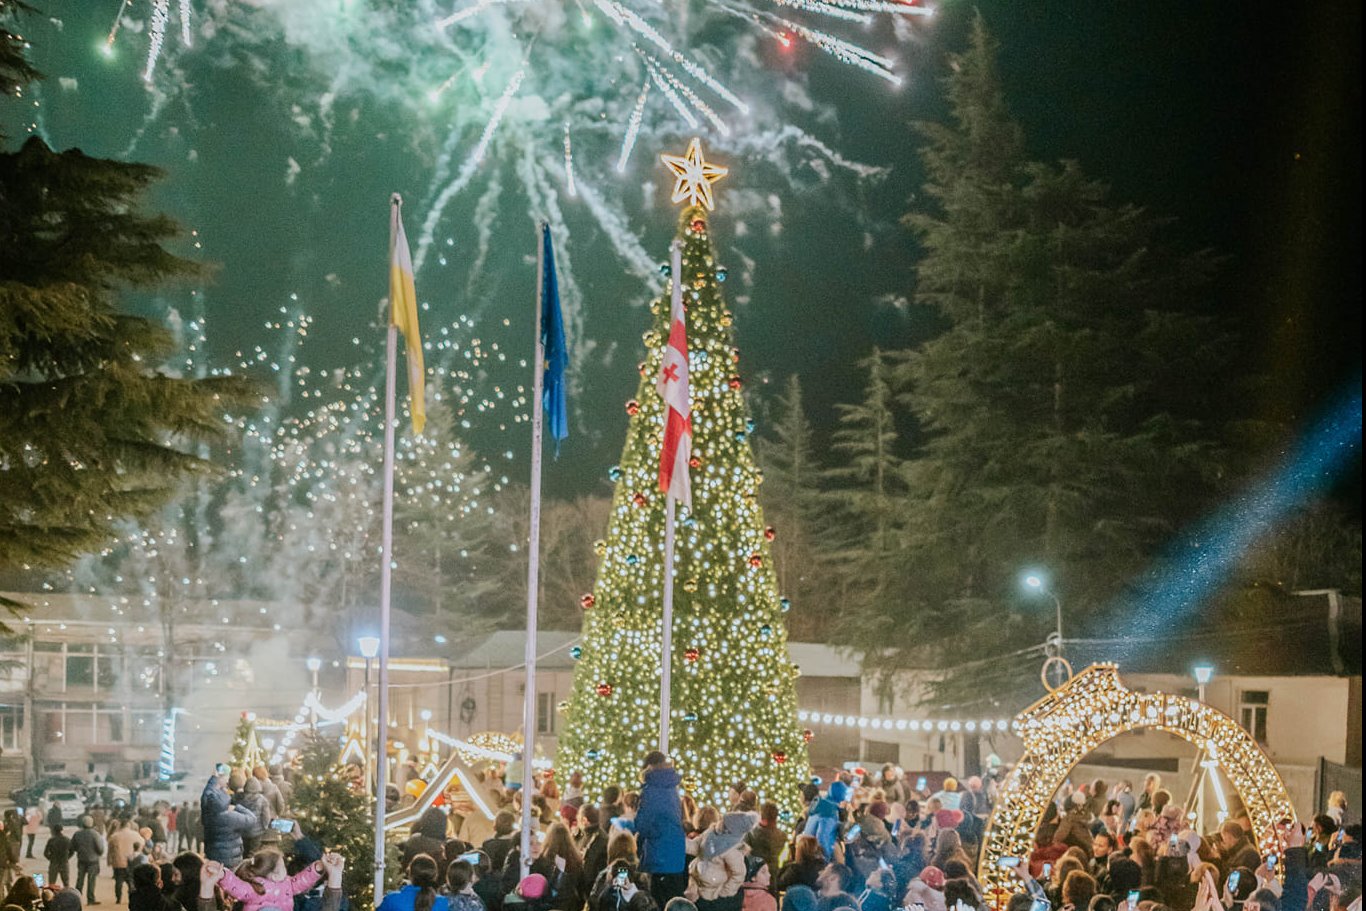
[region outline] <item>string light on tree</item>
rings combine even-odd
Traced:
[[[800,809],[799,785],[809,778],[808,753],[796,711],[794,676],[765,524],[755,496],[760,478],[746,432],[748,418],[738,383],[729,312],[722,296],[708,214],[715,201],[711,186],[727,169],[705,161],[700,142],[693,140],[684,155],[661,156],[676,180],[672,197],[683,204],[677,236],[682,245],[681,274],[660,270],[667,284],[652,305],[653,326],[643,337],[647,350],[638,390],[629,403],[630,421],[621,460],[609,473],[616,486],[591,609],[584,612],[584,634],[556,767],[584,773],[587,790],[596,797],[606,785],[635,781],[641,755],[655,746],[659,725],[665,497],[657,492],[664,410],[656,384],[667,334],[673,280],[682,283],[686,307],[693,449],[691,509],[679,506],[675,572],[670,749],[687,787],[700,802],[721,802],[729,784],[740,779],[788,812]]]

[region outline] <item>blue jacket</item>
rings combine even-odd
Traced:
[[[640,870],[645,873],[672,874],[685,872],[687,861],[681,802],[678,789],[682,777],[675,769],[668,766],[652,769],[645,774],[635,824],[641,860]]]
[[[377,911],[413,911],[416,897],[421,890],[417,886],[407,885],[394,892],[388,893],[383,899]],[[446,896],[437,895],[434,901],[432,911],[449,911],[449,902]]]
[[[839,804],[827,797],[823,797],[812,806],[809,812],[804,834],[814,836],[820,844],[827,858],[833,858],[835,845],[840,829]]]
[[[218,787],[218,775],[210,777],[201,796],[201,818],[204,836],[204,854],[210,860],[216,861],[231,869],[241,863],[243,852],[242,836],[255,830],[257,821],[255,815],[245,808],[232,806],[229,794]]]

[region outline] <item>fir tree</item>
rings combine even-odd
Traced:
[[[179,233],[171,219],[141,212],[139,199],[161,172],[144,165],[91,158],[76,150],[58,154],[34,137],[19,152],[0,155],[0,447],[0,568],[60,566],[111,541],[124,517],[147,515],[175,495],[183,479],[212,467],[195,448],[227,438],[224,412],[254,404],[247,383],[234,377],[180,378],[158,368],[173,349],[173,338],[161,325],[119,311],[117,298],[127,288],[146,288],[201,273],[202,266],[171,254],[163,245]]]
[[[1022,604],[1018,579],[1025,567],[1045,566],[1068,611],[1070,636],[1106,624],[1105,609],[1178,528],[1210,500],[1221,463],[1218,395],[1229,349],[1219,327],[1201,313],[1200,290],[1212,267],[1208,255],[1169,253],[1162,244],[1165,222],[1138,208],[1112,203],[1106,187],[1085,177],[1074,162],[1052,165],[1023,161],[1019,128],[1009,119],[994,68],[994,46],[979,17],[967,53],[956,59],[948,84],[952,124],[925,127],[926,193],[935,205],[908,218],[925,246],[915,298],[944,317],[946,329],[906,357],[898,375],[923,436],[906,473],[903,588],[899,597],[863,599],[866,620],[841,627],[871,649],[870,660],[891,667],[916,654],[952,671],[936,697],[965,705],[1018,691],[1022,673],[1037,670],[1038,654],[1013,661],[995,659],[1043,639],[1052,622],[1052,611]]]
[[[373,906],[372,877],[374,850],[373,803],[366,794],[355,767],[340,764],[337,740],[313,731],[303,737],[300,749],[298,771],[290,804],[291,810],[306,836],[318,842],[325,850],[340,853],[345,860],[343,891],[356,911],[369,911]],[[386,873],[397,875],[396,865],[386,861]]]
[[[229,763],[233,768],[243,770],[249,774],[257,766],[265,763],[265,753],[259,741],[256,731],[254,714],[244,711],[239,719],[230,753]]]
[[[828,504],[813,446],[811,426],[805,412],[800,380],[795,374],[790,376],[777,402],[776,415],[767,436],[756,443],[756,453],[764,473],[761,500],[767,520],[780,531],[772,546],[779,588],[794,604],[788,618],[790,636],[800,640],[821,641],[833,617],[819,607],[828,589],[828,577],[833,569],[825,511]]]
[[[693,438],[692,509],[679,507],[672,672],[671,754],[698,802],[720,802],[730,782],[745,781],[764,798],[794,812],[800,805],[798,787],[809,771],[806,747],[796,722],[795,687],[769,540],[757,499],[760,476],[752,455],[731,326],[733,320],[721,294],[722,280],[704,210],[693,206],[682,213],[678,238],[682,245],[682,281],[687,312]],[[556,768],[584,772],[589,792],[600,793],[604,785],[636,781],[641,756],[656,745],[659,719],[660,650],[665,499],[657,488],[664,407],[655,385],[669,326],[670,296],[667,291],[652,304],[653,327],[645,336],[647,353],[636,398],[626,405],[631,417],[620,465],[608,472],[616,484],[609,527],[596,585],[585,598],[584,638]]]

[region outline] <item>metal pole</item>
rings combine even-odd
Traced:
[[[1063,650],[1063,632],[1062,609],[1061,601],[1056,594],[1051,591],[1049,593],[1055,603],[1056,613],[1056,632],[1058,656],[1062,658]]]
[[[545,352],[542,334],[542,311],[545,279],[544,238],[545,225],[543,222],[536,234],[538,260],[534,334],[532,441],[530,485],[530,524],[528,554],[523,731],[520,857],[522,879],[529,874],[531,862],[532,801],[534,786],[533,762],[536,727],[536,666],[539,578],[539,540],[540,536],[544,373],[545,369]]]
[[[366,698],[362,704],[363,710],[363,757],[364,785],[367,795],[370,791],[372,776],[371,721],[370,685],[371,659],[365,656],[364,682],[363,687]]]
[[[386,389],[384,441],[381,586],[380,591],[380,633],[379,672],[377,699],[377,764],[375,806],[374,861],[374,901],[377,908],[383,898],[385,861],[384,819],[386,810],[387,758],[388,668],[393,557],[392,544],[394,466],[397,339],[398,331],[391,318],[386,337]]]
[[[661,652],[661,678],[659,750],[667,756],[669,749],[671,710],[672,633],[673,617],[673,576],[675,541],[675,520],[676,502],[673,496],[666,493],[666,509],[662,629]]]

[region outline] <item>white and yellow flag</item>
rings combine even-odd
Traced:
[[[415,433],[422,433],[425,423],[425,375],[412,260],[401,217],[401,198],[396,193],[391,199],[390,283],[389,293],[391,322],[404,336],[408,376],[409,406]]]

